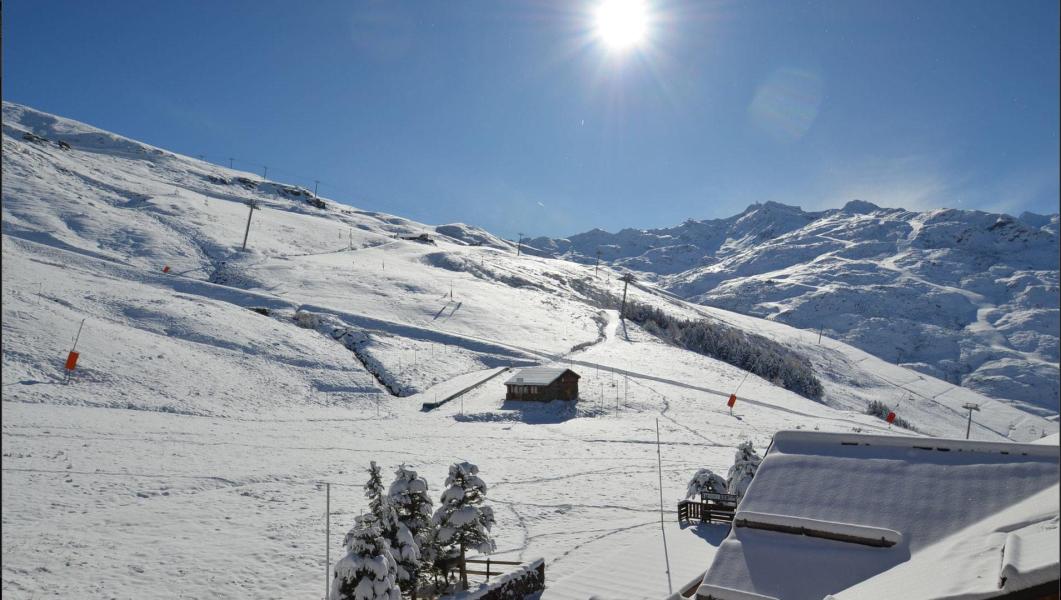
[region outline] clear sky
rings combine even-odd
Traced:
[[[816,209],[838,206],[853,198],[913,209],[943,206],[1011,212],[1057,212],[1059,199],[1059,4],[1057,0],[693,1],[644,0],[647,23],[641,43],[618,50],[601,39],[595,2],[444,1],[96,1],[6,0],[3,4],[3,98],[76,119],[169,149],[254,171],[268,164],[270,178],[311,186],[319,178],[322,196],[431,223],[468,222],[502,234],[565,235],[589,229],[649,228],[735,214],[753,202],[771,200]]]

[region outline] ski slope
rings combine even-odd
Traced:
[[[925,434],[964,436],[966,423],[962,402],[979,402],[972,438],[1031,440],[1058,431],[1057,423],[847,346],[783,324],[689,304],[646,284],[630,287],[630,296],[686,318],[708,318],[774,339],[802,353],[813,363],[826,389],[823,403],[808,400],[730,365],[670,346],[595,304],[584,290],[620,292],[616,273],[560,260],[516,255],[507,243],[469,225],[434,227],[325,200],[319,209],[297,188],[166,152],[66,119],[4,102],[3,173],[3,593],[16,599],[58,594],[82,597],[310,597],[323,594],[325,531],[323,482],[331,482],[331,557],[338,558],[345,529],[366,506],[359,487],[370,459],[390,470],[403,462],[415,465],[437,496],[449,464],[459,459],[478,463],[496,513],[499,557],[522,560],[545,556],[549,598],[579,597],[588,585],[605,597],[618,597],[601,557],[644,546],[659,529],[659,460],[666,508],[670,511],[699,467],[726,471],[736,445],[747,438],[763,449],[775,430],[797,428],[888,433],[888,424],[863,412],[868,400],[884,401]],[[430,412],[420,409],[502,369],[534,364],[568,365],[582,375],[578,404],[520,405],[504,401],[504,377],[497,377]],[[674,564],[706,564],[721,537],[674,530]],[[645,575],[626,597],[659,597],[667,592],[656,562],[644,562]],[[78,369],[67,380],[62,367],[82,319]],[[250,200],[256,201],[246,251],[240,251]],[[734,412],[725,409],[725,398],[743,382]],[[403,239],[426,233],[432,243]],[[23,139],[28,131],[47,141]]]

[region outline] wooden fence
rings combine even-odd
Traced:
[[[705,522],[709,523],[718,522],[732,522],[737,505],[740,497],[732,494],[710,493],[703,493],[699,502],[690,500],[683,500],[678,503],[678,523]]]
[[[519,566],[523,563],[516,561],[505,561],[488,558],[484,560],[478,559],[466,559],[465,562],[469,564],[485,564],[485,571],[477,570],[466,570],[466,574],[479,575],[484,575],[488,581],[492,575],[499,575],[503,572],[495,568],[491,573],[491,567],[499,565],[510,566]],[[450,573],[460,571],[458,566],[451,569]]]
[[[545,567],[544,560],[540,558],[526,564],[510,561],[488,559],[467,559],[466,563],[484,565],[486,570],[466,570],[468,574],[485,575],[488,581],[478,588],[458,593],[454,596],[466,600],[521,600],[544,589],[545,583]],[[492,568],[499,565],[519,567],[502,573],[500,568],[496,570]],[[490,576],[498,576],[493,582],[489,581]],[[450,571],[459,571],[459,566]],[[439,600],[443,600],[451,596],[444,596]]]

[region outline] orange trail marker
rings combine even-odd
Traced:
[[[170,269],[171,268],[167,265],[166,264],[162,270],[163,273],[169,273]]]
[[[67,375],[75,369],[77,361],[79,357],[79,353],[75,351],[86,319],[83,318],[80,325],[71,350],[68,355],[68,357],[64,366],[67,372]]]
[[[732,409],[734,406],[737,399],[737,397],[735,394],[731,394],[727,402],[727,406]]]

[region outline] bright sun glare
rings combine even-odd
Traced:
[[[621,50],[635,46],[642,42],[645,37],[647,26],[647,12],[644,0],[604,0],[597,8],[595,16],[596,32],[600,39],[610,48],[614,50]]]

